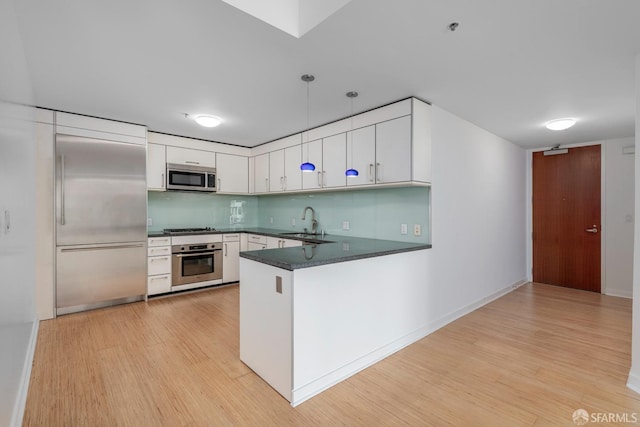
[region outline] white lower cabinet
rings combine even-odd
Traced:
[[[148,239],[148,262],[147,295],[153,295],[171,292],[171,275],[172,271],[171,258],[171,237],[157,237]]]
[[[239,279],[239,263],[240,241],[240,234],[225,234],[223,237],[223,283],[237,282]]]
[[[280,248],[294,247],[298,246],[302,246],[302,241],[295,240],[291,239],[286,239],[275,237],[267,237],[267,249]]]
[[[249,251],[267,249],[267,238],[266,236],[251,234],[247,234],[247,250]]]

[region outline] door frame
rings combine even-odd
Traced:
[[[532,161],[534,152],[545,151],[553,148],[551,147],[530,149],[526,151],[526,259],[526,277],[530,283],[533,279],[533,199],[533,166]],[[606,197],[605,174],[606,160],[605,162],[606,151],[603,146],[604,141],[597,141],[573,144],[562,145],[561,148],[572,148],[588,146],[601,146],[601,201],[600,199],[601,210],[600,245],[601,249],[601,294],[607,294],[607,277],[605,265],[606,256],[605,249],[606,234],[607,230],[604,226],[606,222]]]

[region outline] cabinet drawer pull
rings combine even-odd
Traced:
[[[150,262],[162,261],[166,261],[169,260],[169,257],[164,257],[160,258],[152,258],[151,257]]]
[[[191,161],[185,161],[185,163],[190,164],[199,165],[200,163],[201,162]]]

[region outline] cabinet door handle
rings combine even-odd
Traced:
[[[224,247],[225,247],[225,251],[224,255],[227,256],[228,256],[228,246],[225,242]]]
[[[286,190],[287,186],[287,176],[284,176],[284,185],[283,190]]]
[[[169,257],[164,257],[162,258],[152,258],[151,257],[150,262],[165,261],[169,260]]]
[[[322,187],[322,172],[318,171],[318,186],[321,187]]]
[[[326,171],[322,171],[322,187],[325,187],[326,185]]]
[[[373,166],[374,166],[372,162],[370,165],[369,163],[369,168],[368,179],[371,183],[372,182],[374,181]]]
[[[269,178],[265,178],[265,191],[269,191]]]
[[[220,191],[221,189],[221,180],[222,179],[218,178],[218,186],[217,191]]]
[[[61,214],[60,221],[61,225],[65,225],[65,156],[61,154],[60,159],[61,177],[60,184],[61,204],[60,202]]]
[[[376,181],[383,181],[382,174],[382,168],[380,163],[376,163]]]
[[[200,163],[201,162],[191,161],[185,161],[185,163],[190,164],[199,165]]]
[[[284,188],[284,178],[282,175],[280,178],[281,190],[285,189]]]
[[[165,188],[165,175],[163,172],[161,175],[161,188]]]

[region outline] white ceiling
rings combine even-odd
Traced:
[[[306,128],[306,84],[299,79],[302,74],[313,73],[317,79],[310,86],[310,126],[322,124],[348,115],[351,107],[345,93],[354,90],[360,93],[353,106],[358,112],[413,95],[424,99],[524,147],[538,147],[628,136],[634,135],[635,96],[634,87],[634,59],[640,51],[640,0],[353,0],[298,39],[219,0],[15,0],[15,4],[37,106],[148,125],[150,130],[252,147]],[[207,130],[184,118],[183,114],[209,113],[224,118],[220,127]],[[579,124],[566,131],[552,133],[541,126],[549,119],[568,116],[577,117]],[[461,24],[454,33],[447,29],[453,20]]]

